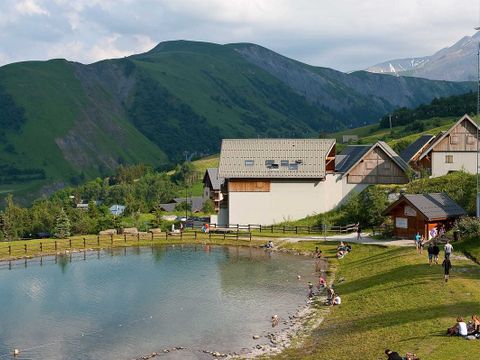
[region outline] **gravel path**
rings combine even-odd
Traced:
[[[409,246],[414,247],[414,241],[409,239],[405,240],[377,240],[369,237],[367,233],[361,233],[361,239],[357,240],[357,233],[351,233],[349,234],[344,234],[324,237],[322,236],[293,237],[286,237],[278,238],[279,241],[289,242],[293,243],[301,241],[329,241],[336,242],[345,241],[350,243],[373,244],[387,246]]]

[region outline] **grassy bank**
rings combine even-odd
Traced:
[[[358,245],[354,245],[354,251],[340,261],[332,260],[337,268],[337,279],[344,277],[345,281],[337,284],[336,290],[342,297],[343,305],[333,308],[331,313],[304,343],[300,349],[289,349],[275,359],[384,359],[384,348],[390,348],[404,354],[408,351],[413,351],[422,359],[465,359],[478,358],[480,354],[480,341],[468,341],[455,337],[445,337],[446,329],[454,324],[457,316],[468,318],[474,313],[480,313],[480,267],[472,262],[454,258],[451,280],[445,285],[441,265],[427,266],[426,254],[418,255],[412,248],[401,248]],[[305,249],[313,249],[316,243],[301,243],[297,245]]]

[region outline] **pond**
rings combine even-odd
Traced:
[[[305,303],[307,296],[306,282],[317,278],[312,259],[264,250],[238,247],[186,246],[170,246],[121,249],[73,254],[0,264],[0,359],[9,359],[14,348],[21,350],[20,359],[132,359],[168,348],[181,346],[190,349],[162,355],[161,359],[208,359],[202,350],[225,352],[243,352],[262,341],[251,339],[255,333],[262,336],[272,331],[270,320],[272,314],[278,314],[281,319],[286,319]]]

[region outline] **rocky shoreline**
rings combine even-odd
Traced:
[[[211,358],[236,359],[252,359],[279,354],[288,348],[301,346],[303,340],[316,328],[321,324],[325,317],[330,311],[330,307],[324,305],[326,298],[326,290],[319,291],[312,299],[305,300],[305,304],[299,306],[295,313],[286,319],[280,319],[280,323],[284,327],[278,326],[278,330],[273,330],[264,335],[252,334],[253,339],[258,341],[258,344],[249,348],[243,348],[241,351],[228,353],[203,349],[191,349],[180,346],[166,349],[133,359],[134,360],[146,360],[166,355],[176,351],[186,351],[205,354]],[[280,248],[275,248],[268,251],[279,251],[304,256],[312,256],[312,252],[302,252]],[[330,272],[330,279],[329,284],[333,283],[334,274]],[[327,267],[328,265],[327,259],[323,259]],[[324,267],[322,272],[326,272],[328,268]]]

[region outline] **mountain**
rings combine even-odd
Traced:
[[[396,59],[380,63],[368,68],[367,71],[374,73],[417,77],[435,80],[460,81],[477,81],[477,52],[480,40],[480,31],[471,36],[465,36],[453,45],[443,49],[430,56],[416,58]]]
[[[285,57],[255,44],[219,44],[185,41],[163,42],[148,52],[120,59],[105,60],[89,65],[58,59],[42,62],[21,62],[0,67],[0,185],[0,194],[11,191],[32,196],[50,192],[60,187],[110,173],[120,164],[144,162],[157,167],[166,167],[192,154],[203,155],[218,152],[222,137],[315,137],[321,132],[336,130],[376,122],[380,117],[398,107],[413,107],[437,97],[464,93],[472,89],[472,84],[396,77],[360,72],[347,74],[327,68],[313,67]]]

